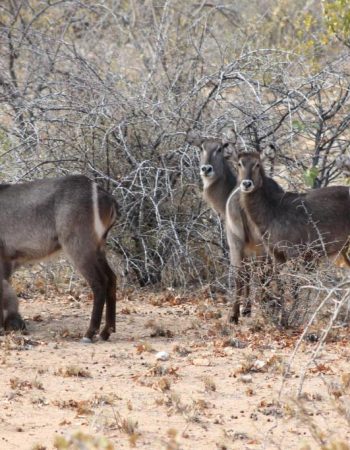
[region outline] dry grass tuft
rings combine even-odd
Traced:
[[[105,437],[99,437],[80,432],[77,432],[68,437],[56,436],[54,442],[54,448],[58,450],[79,450],[83,449],[94,450],[115,450],[114,445]]]
[[[16,390],[27,390],[35,388],[39,390],[44,390],[43,383],[36,379],[32,381],[25,380],[21,380],[17,377],[15,377],[10,379],[10,385],[11,389]]]
[[[167,329],[163,324],[159,323],[157,323],[154,319],[150,319],[145,325],[146,328],[150,328],[151,332],[150,337],[154,338],[155,337],[162,337],[171,338],[175,335],[174,334],[171,330]]]
[[[119,412],[113,410],[114,414],[115,422],[117,429],[124,433],[128,435],[128,440],[131,447],[135,447],[137,443],[137,441],[141,435],[141,434],[138,428],[138,422],[133,419],[129,417],[126,418],[122,416]]]
[[[52,403],[61,409],[72,409],[76,411],[76,415],[78,416],[82,416],[89,415],[93,413],[92,406],[92,402],[88,400],[78,400],[71,399],[67,400],[57,400]]]
[[[215,392],[216,390],[216,385],[214,381],[211,377],[207,376],[206,375],[203,379],[205,390],[207,392]]]
[[[55,373],[55,375],[57,375],[65,377],[75,377],[90,378],[92,377],[90,371],[86,369],[84,369],[78,366],[70,365],[68,366],[63,368],[59,368]]]
[[[171,386],[171,382],[169,378],[167,377],[163,377],[155,383],[153,384],[153,388],[162,392],[169,391]]]
[[[173,392],[166,395],[162,401],[157,400],[156,402],[158,405],[163,404],[168,408],[167,411],[168,415],[175,414],[180,414],[184,417],[187,422],[191,422],[198,423],[200,420],[199,414],[204,411],[203,410],[208,408],[208,404],[203,400],[194,400],[190,403],[186,403],[182,402],[181,398],[177,393]]]
[[[151,344],[147,342],[142,342],[136,345],[136,350],[137,354],[141,354],[145,352],[150,353],[156,352],[155,351],[155,350]]]

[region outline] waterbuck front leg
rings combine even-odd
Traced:
[[[242,302],[243,306],[242,312],[242,316],[246,317],[250,317],[252,312],[252,301],[250,288],[251,278],[251,267],[247,265],[248,261],[244,259],[243,264],[244,266],[240,275],[241,282],[243,283],[243,287],[241,290],[241,298],[244,298],[244,301]]]
[[[7,280],[3,280],[3,291],[4,313],[4,326],[6,331],[26,331],[26,325],[19,312],[19,303],[18,298],[14,290]]]
[[[244,244],[242,240],[227,227],[227,237],[229,246],[230,256],[231,270],[234,269],[234,274],[235,296],[232,309],[228,316],[228,322],[238,323],[240,312],[240,306],[242,302],[242,298],[249,293],[249,277],[243,260],[244,256]],[[251,304],[249,304],[249,294],[247,300],[248,302],[247,306],[251,311]]]
[[[228,319],[229,322],[238,323],[240,315],[240,306],[244,305],[242,312],[242,316],[250,316],[251,314],[252,306],[250,296],[250,291],[249,286],[250,282],[248,269],[243,265],[239,267],[234,267],[235,272],[234,276],[235,292],[235,297],[231,313],[229,314]]]
[[[231,267],[234,272],[234,285],[235,293],[233,301],[232,309],[229,313],[227,318],[228,322],[233,323],[238,323],[240,315],[240,307],[242,303],[242,298],[244,294],[245,290],[244,285],[244,269],[240,266],[235,266],[231,265]]]
[[[15,268],[16,268],[17,264],[7,260],[5,260],[3,264],[3,277],[4,277],[2,286],[3,288],[3,297],[4,319],[4,327],[6,331],[26,331],[26,325],[19,312],[19,302],[16,293],[12,287],[9,282],[11,275]]]

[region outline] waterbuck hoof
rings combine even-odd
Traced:
[[[85,336],[80,340],[81,343],[86,344],[92,344],[93,342],[94,341],[90,338]]]
[[[108,328],[108,330],[104,329],[103,329],[100,334],[99,336],[101,340],[106,341],[109,339],[111,333],[110,332]]]
[[[13,313],[8,316],[5,321],[5,327],[6,331],[24,331],[26,330],[26,326],[25,322],[22,318],[19,313]]]
[[[233,313],[229,313],[227,317],[227,322],[230,323],[238,324],[239,316]]]
[[[246,317],[247,316],[251,316],[251,308],[245,308],[244,310],[243,308],[242,315]]]

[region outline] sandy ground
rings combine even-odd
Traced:
[[[58,448],[110,448],[121,449],[134,447],[145,449],[312,449],[321,448],[315,440],[350,442],[350,431],[345,418],[350,415],[350,351],[348,330],[339,330],[336,339],[326,345],[316,365],[312,363],[305,373],[302,399],[296,402],[295,397],[302,378],[303,370],[318,343],[303,342],[287,377],[282,377],[298,338],[299,333],[282,333],[254,319],[243,319],[239,326],[227,326],[224,319],[229,307],[218,299],[215,303],[204,294],[181,296],[169,291],[155,293],[131,290],[118,293],[117,330],[108,343],[82,344],[79,340],[88,324],[91,308],[91,299],[89,293],[73,296],[51,292],[21,301],[21,309],[28,325],[29,333],[26,337],[17,334],[0,337],[0,450],[53,449],[55,440]],[[157,352],[166,352],[167,361],[157,361]],[[68,445],[73,439],[81,444]]]

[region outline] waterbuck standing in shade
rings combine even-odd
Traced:
[[[197,146],[200,150],[200,174],[203,181],[203,198],[225,221],[226,234],[229,247],[230,263],[235,269],[234,278],[236,289],[236,297],[233,303],[233,308],[229,316],[229,321],[237,323],[240,315],[240,305],[245,297],[243,315],[251,315],[251,299],[249,294],[250,278],[250,272],[246,267],[245,263],[252,258],[267,256],[266,252],[259,235],[253,227],[249,226],[247,218],[239,203],[239,194],[237,190],[237,179],[227,159],[231,157],[233,151],[233,143],[220,140],[203,138],[194,132],[189,132],[186,139],[191,145]],[[271,179],[269,179],[271,184],[275,185],[279,189],[278,185]]]
[[[108,232],[115,222],[118,215],[118,208],[115,199],[85,176],[75,175],[53,179],[46,179],[20,184],[0,185],[0,243],[0,279],[8,278],[8,267],[41,260],[61,250],[66,254],[91,287],[94,298],[90,323],[83,340],[89,343],[99,331],[104,307],[106,303],[106,323],[100,334],[101,339],[107,340],[111,332],[115,331],[116,309],[116,278],[107,261],[104,251],[104,245]],[[0,291],[0,328],[4,327],[4,293]]]
[[[234,157],[238,173],[238,180],[240,184],[240,204],[245,213],[257,228],[266,247],[275,260],[282,263],[294,257],[299,256],[302,250],[305,259],[325,256],[332,257],[343,255],[345,261],[349,263],[347,253],[349,245],[350,227],[350,198],[349,187],[341,186],[333,186],[311,190],[305,193],[287,192],[281,192],[269,183],[259,154],[255,152],[250,153],[242,152]]]

